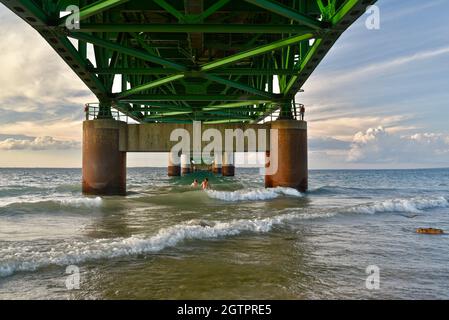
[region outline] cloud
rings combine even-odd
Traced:
[[[324,137],[331,137],[334,139],[345,141],[351,141],[355,132],[366,130],[365,128],[381,126],[388,128],[393,131],[400,131],[405,128],[401,125],[408,117],[408,115],[378,116],[369,115],[351,116],[349,111],[347,116],[343,115],[335,117],[333,113],[329,112],[329,115],[313,119],[309,124],[311,138]]]
[[[434,58],[438,56],[443,55],[449,54],[449,46],[437,48],[430,50],[419,52],[411,55],[407,55],[393,59],[384,61],[379,63],[376,63],[356,69],[337,78],[332,79],[338,82],[349,81],[353,81],[357,78],[364,78],[387,71],[390,73],[393,69],[403,65],[413,63],[421,60],[425,60]]]
[[[423,133],[417,133],[410,135],[401,135],[390,132],[381,126],[374,128],[370,128],[363,132],[359,132],[355,134],[349,151],[347,157],[347,161],[352,162],[387,163],[441,163],[449,161],[449,134]]]
[[[59,150],[76,149],[80,147],[80,143],[77,141],[67,141],[57,140],[52,137],[48,136],[42,137],[37,137],[33,139],[22,139],[8,138],[0,142],[0,150],[55,150]]]
[[[0,133],[12,135],[21,134],[34,137],[49,136],[63,140],[79,140],[80,136],[83,105],[87,102],[93,102],[97,100],[84,84],[38,33],[4,6],[0,4],[0,63],[0,111],[2,115],[0,119]]]
[[[90,96],[92,96],[87,88],[82,82],[38,33],[23,21],[5,8],[0,8],[0,36],[2,40],[0,44],[1,59],[0,64],[2,71],[0,75],[0,82],[2,86],[0,93],[0,101],[15,97],[28,98],[26,110],[38,109],[37,105],[33,105],[28,102],[42,103],[60,103],[68,100],[74,103],[80,103]]]

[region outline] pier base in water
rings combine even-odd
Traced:
[[[181,174],[184,175],[189,174],[192,172],[190,154],[188,153],[181,155]]]
[[[215,174],[221,174],[222,172],[222,153],[220,152],[216,152],[214,155],[214,162],[212,166],[212,172]]]
[[[83,122],[83,142],[82,193],[92,195],[126,195],[126,152],[120,151],[120,132],[126,131],[126,123],[110,119],[101,119],[97,120],[89,120]]]
[[[307,143],[307,122],[294,120],[278,120],[271,123],[271,128],[279,130],[277,135],[271,134],[270,141],[271,151],[266,153],[267,158],[267,173],[265,177],[265,187],[289,187],[294,188],[302,192],[306,191],[308,187],[308,166]],[[274,153],[277,152],[277,159]],[[277,163],[273,163],[275,158]]]
[[[225,176],[234,176],[235,174],[234,155],[234,153],[232,152],[223,152],[223,162],[221,170],[222,170],[222,175]]]
[[[179,176],[181,175],[181,171],[180,160],[178,155],[171,152],[169,152],[168,159],[168,165],[167,170],[168,176]]]

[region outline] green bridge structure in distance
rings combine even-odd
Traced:
[[[95,95],[99,102],[99,118],[111,118],[111,107],[141,123],[191,123],[195,120],[208,124],[230,123],[257,123],[276,111],[284,119],[295,118],[295,96],[338,38],[376,0],[152,0],[0,0],[7,7],[35,29],[53,48]],[[79,12],[62,15],[71,5],[79,8]],[[90,61],[88,51],[95,56],[95,61]],[[79,21],[79,25],[67,23]]]

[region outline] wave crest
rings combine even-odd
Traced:
[[[401,199],[393,199],[354,207],[349,210],[350,212],[366,214],[370,214],[390,212],[399,212],[416,213],[420,213],[424,210],[427,209],[444,208],[449,207],[449,203],[447,199],[443,197],[438,197],[434,198],[423,198]]]
[[[248,189],[233,191],[224,191],[208,190],[207,193],[209,197],[220,200],[231,202],[243,201],[247,201],[268,200],[277,198],[281,196],[301,197],[304,195],[295,189],[291,188],[278,187],[276,188],[268,188]]]
[[[75,241],[58,243],[44,250],[40,247],[31,245],[25,246],[0,246],[0,277],[9,276],[17,272],[32,271],[50,265],[58,265],[63,266],[101,259],[109,259],[126,256],[158,252],[168,247],[172,247],[185,240],[197,240],[210,239],[228,236],[234,236],[246,232],[265,233],[270,231],[273,227],[294,219],[310,219],[328,216],[328,214],[308,214],[288,213],[268,218],[231,220],[227,222],[217,221],[192,220],[184,223],[161,229],[156,235],[149,237],[142,237],[134,236],[126,238],[101,239],[86,241]]]
[[[0,200],[0,210],[6,210],[9,208],[25,209],[26,210],[28,209],[32,211],[47,210],[57,209],[62,207],[79,208],[91,208],[98,207],[102,206],[103,202],[101,197],[90,198],[92,197],[53,197],[49,198],[41,197],[25,197],[23,198],[5,198]]]

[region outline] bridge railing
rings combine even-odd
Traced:
[[[98,118],[100,114],[99,115],[100,110],[99,105],[98,103],[87,103],[84,110],[85,114],[85,120],[93,120]],[[111,109],[111,114],[112,118],[118,121],[121,121],[128,122],[129,118],[128,115],[122,113],[117,110]]]
[[[298,120],[304,120],[301,116],[301,110],[304,106],[304,104],[297,103],[293,103],[292,106],[291,112],[289,111],[286,112],[281,110],[280,106],[266,118],[265,118],[263,122],[271,121],[275,121],[279,118],[289,119]]]

